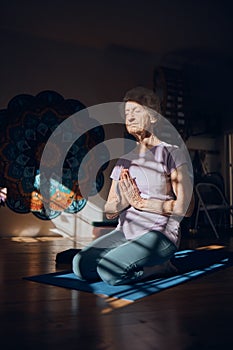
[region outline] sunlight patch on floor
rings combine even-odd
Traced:
[[[28,243],[43,242],[55,241],[59,240],[63,240],[65,238],[61,237],[48,237],[44,236],[38,237],[30,237],[23,236],[19,237],[13,237],[12,236],[11,241],[18,242]]]
[[[98,295],[101,297],[102,297],[107,304],[107,305],[101,312],[101,314],[107,314],[113,311],[113,310],[121,308],[133,303],[133,301],[129,300],[119,299],[112,297],[107,297],[103,295]]]
[[[226,247],[227,246],[217,245],[207,245],[209,246],[204,246],[196,248],[196,250],[211,250],[222,249]]]

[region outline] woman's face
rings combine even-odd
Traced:
[[[144,107],[136,102],[129,101],[125,103],[125,120],[127,131],[131,134],[136,135],[134,134],[139,134],[143,132],[151,132],[151,121],[150,117]]]

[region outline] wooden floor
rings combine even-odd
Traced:
[[[0,272],[1,280],[0,301],[1,329],[0,346],[2,350],[13,349],[43,349],[126,350],[168,350],[233,349],[233,268],[225,269],[158,293],[129,304],[107,300],[102,297],[87,293],[41,284],[21,279],[26,276],[56,271],[55,257],[58,252],[74,247],[73,242],[67,238],[7,239],[1,238],[0,243]],[[219,240],[215,240],[213,234],[200,237],[187,237],[182,240],[181,248],[194,248],[212,244],[225,245],[227,249],[233,251],[233,236],[228,235]]]

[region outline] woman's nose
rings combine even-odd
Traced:
[[[130,112],[127,116],[127,120],[130,122],[134,120],[135,118],[133,112]]]

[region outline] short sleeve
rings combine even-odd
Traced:
[[[187,157],[184,151],[181,149],[177,147],[174,147],[169,153],[169,155],[167,159],[167,167],[168,173],[170,173],[174,170],[178,168],[180,166],[184,164],[187,164]]]
[[[123,168],[127,168],[128,170],[130,162],[128,160],[124,159],[119,159],[114,167],[110,176],[111,179],[114,180],[118,181],[120,177],[121,169]]]

